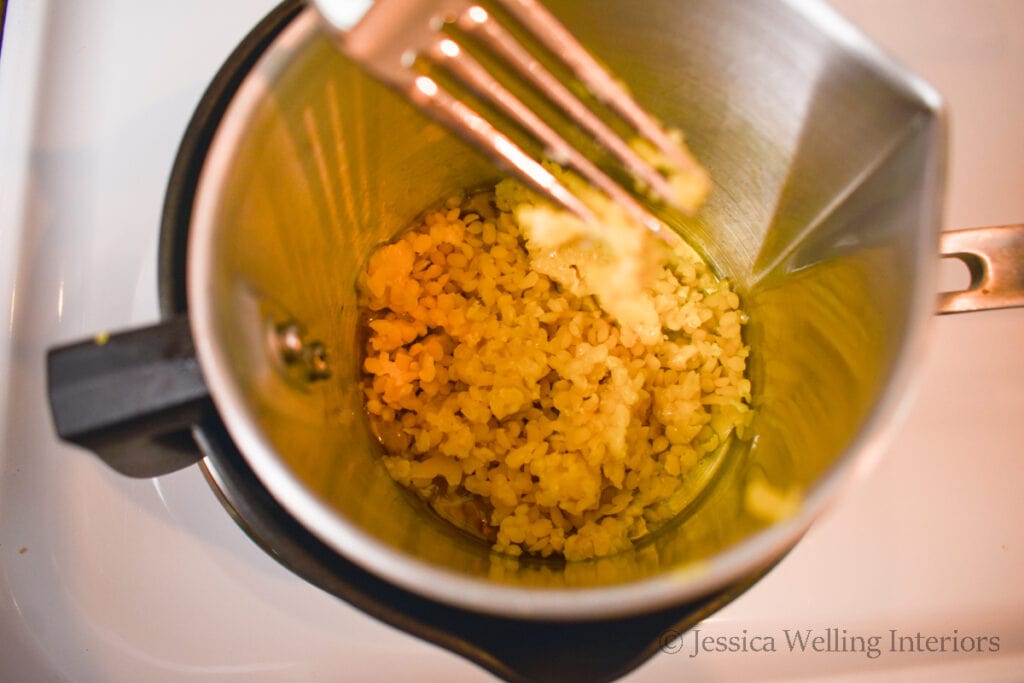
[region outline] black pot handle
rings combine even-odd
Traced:
[[[47,377],[48,395],[56,431],[60,438],[92,450],[110,466],[125,475],[142,478],[158,476],[191,465],[203,457],[192,437],[191,427],[214,409],[196,357],[187,315],[180,315],[148,327],[114,334],[100,334],[89,340],[52,349],[47,352]]]

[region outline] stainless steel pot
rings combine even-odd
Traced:
[[[944,117],[940,98],[929,86],[895,65],[825,6],[814,2],[659,0],[638,5],[622,0],[581,3],[550,1],[550,6],[658,117],[686,131],[690,145],[715,178],[716,190],[700,216],[676,225],[723,273],[738,283],[748,311],[756,438],[735,443],[709,489],[687,514],[634,550],[591,562],[561,564],[501,557],[429,516],[393,483],[377,460],[356,387],[359,351],[355,279],[371,250],[449,192],[494,181],[491,165],[340,57],[310,11],[290,3],[286,18],[241,72],[199,158],[184,261],[187,314],[156,328],[93,340],[50,352],[50,397],[60,435],[90,447],[127,474],[150,477],[197,460],[178,430],[216,416],[268,497],[320,543],[390,585],[457,609],[515,619],[588,621],[652,614],[749,583],[789,550],[871,453],[878,451],[906,396],[934,310],[945,158]],[[942,311],[1023,304],[1020,227],[957,233],[948,254],[967,262],[974,275],[970,293],[942,298]],[[796,514],[776,520],[756,500],[763,494],[800,497]],[[262,497],[233,507],[258,515]]]

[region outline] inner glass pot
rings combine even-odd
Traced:
[[[899,400],[933,306],[944,143],[938,96],[872,50],[836,16],[819,4],[658,0],[638,8],[627,0],[582,3],[550,1],[550,7],[597,57],[630,86],[637,99],[661,120],[686,132],[688,144],[710,173],[715,187],[700,215],[674,226],[734,284],[751,319],[745,329],[755,416],[751,441],[732,440],[723,464],[701,497],[677,519],[626,553],[575,563],[508,558],[441,521],[388,477],[364,414],[359,385],[361,344],[356,280],[371,252],[454,191],[491,185],[500,177],[491,164],[344,59],[307,9],[280,35],[238,91],[215,136],[198,185],[188,248],[188,303],[197,353],[217,409],[251,468],[284,508],[334,550],[389,581],[445,603],[512,616],[574,618],[626,614],[682,603],[767,566],[790,548],[857,464],[878,449],[880,437]],[[274,330],[293,321],[325,347],[332,377],[308,383],[280,360]],[[796,514],[775,520],[757,502],[764,494],[799,497]]]

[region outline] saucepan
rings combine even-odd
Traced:
[[[257,531],[271,507],[289,520],[277,538],[301,534],[322,550],[327,580],[339,561],[369,577],[380,591],[397,590],[406,604],[514,624],[602,624],[684,609],[694,619],[732,598],[781,558],[883,443],[905,402],[934,313],[1023,304],[1021,226],[947,233],[940,244],[946,149],[943,101],[930,86],[895,64],[826,6],[815,2],[676,0],[574,2],[550,0],[549,6],[658,118],[681,129],[715,182],[700,214],[673,224],[740,292],[751,322],[745,328],[755,415],[750,439],[734,441],[706,490],[680,517],[632,550],[589,561],[561,562],[509,558],[432,517],[388,477],[366,420],[360,390],[360,315],[355,282],[369,255],[426,209],[457,190],[485,186],[499,178],[491,164],[341,57],[313,11],[293,1],[279,7],[232,58],[211,87],[185,138],[168,194],[161,248],[161,296],[165,321],[145,329],[98,336],[49,352],[49,394],[59,435],[94,451],[127,476],[153,477],[199,461],[242,525]],[[936,296],[939,256],[963,259],[973,275],[968,291]],[[249,484],[226,487],[228,465],[214,442],[228,443]],[[285,538],[271,552],[288,566],[303,567],[302,551]],[[502,675],[513,676],[486,653],[475,658]],[[427,636],[451,647],[444,624]],[[658,638],[652,620],[643,642]]]

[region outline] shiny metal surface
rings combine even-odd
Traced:
[[[940,295],[938,313],[955,313],[1024,306],[1024,225],[1004,226],[951,231],[943,234],[940,243],[942,257],[958,259],[968,266],[971,276],[969,287],[963,291],[945,292]]]
[[[391,582],[429,597],[480,611],[537,618],[598,618],[678,604],[766,566],[795,542],[860,459],[877,450],[921,349],[925,324],[932,312],[944,163],[944,124],[940,99],[931,89],[884,58],[843,21],[819,3],[727,2],[651,2],[641,14],[629,2],[551,3],[551,7],[596,55],[630,83],[639,100],[659,118],[688,132],[689,142],[717,185],[706,208],[693,219],[678,218],[674,226],[738,285],[752,320],[748,332],[757,415],[754,442],[734,444],[724,471],[693,512],[633,551],[593,562],[564,565],[511,561],[433,521],[397,489],[376,460],[357,389],[358,335],[354,280],[371,250],[449,192],[494,181],[489,163],[340,57],[310,11],[288,28],[241,89],[212,145],[198,188],[188,266],[189,305],[200,359],[220,414],[255,473],[281,504],[332,549]],[[297,320],[326,345],[334,379],[296,389],[269,360],[262,332],[267,318]],[[767,486],[804,497],[799,515],[774,525],[746,505],[748,486]]]
[[[677,197],[666,176],[635,152],[633,148],[564,84],[488,10],[467,0],[378,0],[357,22],[332,20],[340,14],[331,0],[314,3],[325,16],[341,50],[356,63],[409,99],[413,104],[493,159],[497,164],[560,205],[585,219],[592,211],[538,161],[548,156],[571,168],[632,213],[636,219],[667,239],[677,239],[634,196],[558,132],[550,121],[505,84],[509,79],[496,76],[445,29],[452,26],[508,65],[561,111],[561,128],[581,127],[628,170],[632,177],[668,205],[690,204],[689,200]],[[622,116],[639,136],[664,155],[678,173],[692,175],[699,184],[706,180],[701,169],[683,149],[584,48],[547,9],[534,0],[502,0],[498,3],[550,51],[549,56],[565,63],[577,80],[577,86],[586,88],[596,100]],[[533,148],[525,151],[505,124],[499,123],[428,70],[415,68],[420,59],[439,67],[534,138]]]

